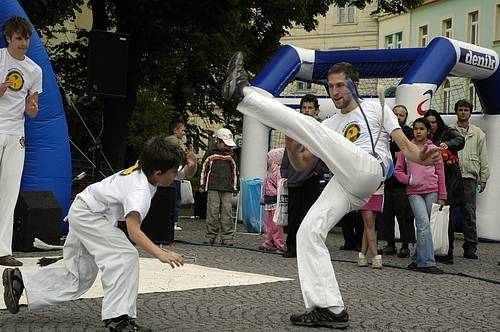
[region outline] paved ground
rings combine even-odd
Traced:
[[[409,260],[395,257],[384,257],[384,269],[358,268],[355,262],[356,253],[337,250],[343,241],[339,230],[335,229],[328,238],[337,277],[351,320],[349,331],[499,331],[500,321],[500,266],[496,266],[500,258],[500,243],[480,243],[478,251],[479,260],[467,260],[461,257],[461,239],[456,242],[455,265],[440,265],[448,273],[444,275],[431,275],[405,270]],[[204,228],[204,220],[182,219],[183,231],[176,234],[177,242],[169,247],[186,255],[189,262],[205,266],[237,271],[263,274],[294,279],[289,281],[247,286],[213,288],[163,293],[140,294],[138,298],[138,322],[151,327],[155,331],[310,331],[311,329],[292,326],[289,322],[289,314],[304,310],[299,286],[295,259],[285,258],[273,253],[265,253],[255,250],[263,236],[237,233],[235,248],[202,245]],[[18,315],[11,315],[5,310],[0,310],[0,331],[104,331],[100,318],[101,299],[84,299],[36,311],[29,311],[23,307]],[[44,253],[15,253],[19,256],[42,256]]]

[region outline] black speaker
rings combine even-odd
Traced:
[[[157,244],[169,244],[173,242],[174,238],[174,224],[175,202],[175,189],[172,185],[168,187],[158,187],[156,192],[152,199],[150,208],[146,216],[141,223],[141,229],[148,237],[151,241]],[[128,233],[125,221],[119,221],[118,226],[128,237]]]
[[[12,247],[14,251],[33,251],[38,250],[33,247],[33,241],[35,237],[48,244],[56,245],[60,245],[60,229],[62,218],[62,210],[52,192],[46,191],[23,191],[19,194],[14,213],[14,223]]]
[[[141,227],[142,231],[155,243],[160,244],[168,244],[173,242],[174,238],[174,224],[175,202],[175,189],[172,185],[168,187],[158,187],[156,192],[152,199],[150,208],[148,213],[142,222]]]
[[[128,47],[128,42],[129,36],[126,34],[109,32],[97,30],[91,30],[89,38],[88,69],[88,90],[90,94],[126,97],[127,81]]]

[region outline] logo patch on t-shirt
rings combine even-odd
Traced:
[[[22,89],[24,85],[24,79],[20,71],[16,70],[11,70],[7,75],[7,76],[6,80],[11,82],[11,85],[8,87],[13,91],[18,91]]]
[[[352,142],[354,142],[359,138],[360,134],[360,128],[356,123],[352,123],[348,125],[344,131],[344,136],[349,140]]]

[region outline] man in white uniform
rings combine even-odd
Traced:
[[[0,193],[0,265],[11,266],[22,266],[21,262],[12,257],[13,214],[18,197],[25,156],[24,117],[25,112],[31,119],[38,114],[38,96],[42,91],[42,70],[38,65],[25,55],[28,49],[32,31],[30,23],[26,19],[15,16],[6,21],[3,27],[3,34],[7,43],[7,48],[0,49]]]
[[[227,99],[236,99],[240,101],[237,109],[246,115],[254,117],[269,127],[279,130],[287,136],[286,145],[292,165],[299,170],[308,168],[315,155],[325,163],[334,175],[305,217],[297,234],[297,263],[302,292],[307,312],[289,317],[294,325],[315,326],[323,326],[342,329],[347,327],[349,318],[342,299],[325,240],[329,232],[344,215],[364,205],[385,179],[391,158],[388,143],[389,135],[397,143],[406,158],[424,164],[432,164],[438,161],[440,157],[439,150],[420,150],[408,140],[400,128],[396,116],[388,107],[383,109],[376,103],[360,101],[364,115],[348,86],[348,79],[355,82],[358,74],[349,63],[334,64],[328,74],[328,87],[331,99],[340,112],[322,123],[296,112],[273,99],[270,93],[255,87],[250,87],[244,72],[242,55],[239,51],[233,57],[228,66],[228,77],[223,87],[223,97]],[[378,135],[381,130],[378,143],[372,144]],[[384,111],[383,124],[381,121]],[[378,156],[374,156],[373,149]]]
[[[139,278],[139,258],[137,249],[133,246],[123,231],[116,227],[117,220],[125,218],[128,233],[131,240],[151,255],[173,267],[183,265],[184,260],[182,256],[172,251],[163,250],[157,246],[145,235],[140,226],[150,207],[151,200],[156,191],[158,185],[168,186],[178,174],[179,165],[183,162],[184,154],[180,148],[161,136],[155,136],[147,142],[136,165],[93,184],[77,195],[71,206],[68,217],[69,225],[69,232],[63,248],[64,268],[47,268],[21,273],[19,269],[6,268],[2,276],[4,288],[4,299],[7,309],[14,314],[19,311],[19,299],[25,287],[27,295],[29,309],[36,309],[80,298],[92,285],[100,269],[102,273],[101,278],[104,294],[102,305],[102,318],[109,331],[151,331],[150,329],[141,327],[135,323]]]

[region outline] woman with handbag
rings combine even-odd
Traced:
[[[443,256],[439,255],[435,255],[435,260],[447,264],[453,264],[454,234],[454,229],[455,217],[457,210],[463,208],[464,200],[464,196],[463,181],[458,157],[452,161],[448,160],[444,165],[446,187],[449,199],[446,201],[450,208],[448,228],[448,239],[449,245],[448,254]],[[465,139],[457,129],[447,126],[440,115],[436,110],[428,109],[424,116],[429,122],[431,126],[431,130],[429,134],[429,139],[442,150],[443,157],[447,154],[454,157],[458,156],[458,152],[464,148],[465,143]]]
[[[447,197],[447,193],[445,183],[444,166],[442,161],[437,164],[429,166],[425,166],[409,161],[401,154],[397,160],[394,172],[395,177],[402,183],[407,185],[406,192],[415,218],[416,228],[416,249],[412,257],[412,263],[408,265],[408,269],[429,273],[438,274],[443,274],[442,270],[436,267],[430,222],[430,217],[432,204],[437,202],[439,205],[443,206]],[[430,147],[435,147],[431,140],[427,138],[431,128],[429,121],[424,118],[418,118],[413,122],[414,139],[412,140],[421,150],[426,146]]]

